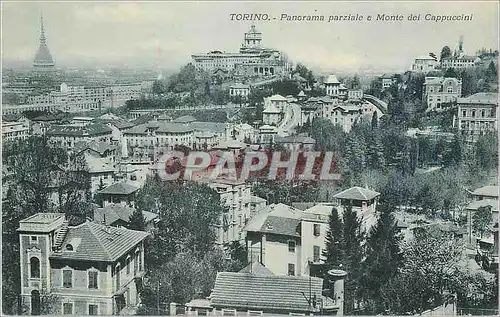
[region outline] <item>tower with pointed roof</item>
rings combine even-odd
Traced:
[[[50,72],[55,70],[55,64],[53,58],[48,48],[46,41],[44,26],[43,20],[43,16],[41,16],[40,21],[40,40],[39,47],[36,53],[33,63],[33,67],[34,71],[39,72]]]

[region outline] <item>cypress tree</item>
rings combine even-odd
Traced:
[[[343,242],[343,224],[341,219],[336,208],[333,208],[331,213],[329,217],[329,228],[326,237],[326,248],[323,252],[323,256],[326,258],[325,263],[325,269],[328,270],[334,268],[339,267],[342,262],[343,258],[343,252],[342,248]]]
[[[362,294],[360,294],[367,306],[365,313],[370,314],[377,314],[385,311],[380,294],[380,288],[384,285],[397,273],[399,267],[401,266],[402,258],[399,247],[400,238],[397,231],[394,218],[391,212],[390,208],[380,205],[380,215],[376,225],[370,231],[367,240],[367,257],[363,264],[363,276],[361,279],[361,284]]]

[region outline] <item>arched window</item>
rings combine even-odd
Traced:
[[[38,258],[36,257],[32,257],[30,260],[30,274],[31,278],[40,278],[40,262]]]

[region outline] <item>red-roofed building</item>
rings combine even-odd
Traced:
[[[18,230],[20,239],[21,298],[33,316],[41,313],[41,297],[48,293],[54,295],[55,301],[48,307],[42,307],[52,314],[99,315],[117,315],[126,307],[133,310],[140,302],[139,294],[142,288],[142,278],[144,274],[144,240],[149,234],[145,232],[111,227],[88,221],[77,226],[69,226],[64,214],[52,213],[38,213],[21,221]]]

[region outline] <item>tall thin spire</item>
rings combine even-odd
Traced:
[[[43,16],[41,13],[40,18],[40,43],[33,62],[33,66],[36,71],[49,71],[53,70],[55,65],[51,54],[47,46],[44,25]]]
[[[46,44],[45,32],[44,31],[43,15],[41,15],[40,20],[41,24],[40,39],[40,44]]]

